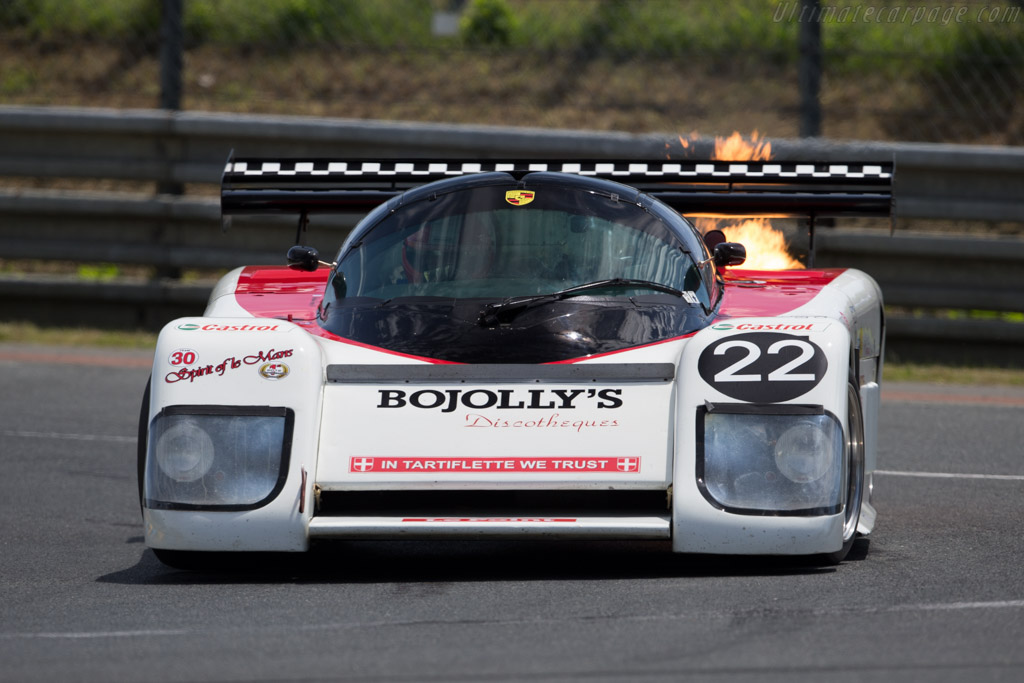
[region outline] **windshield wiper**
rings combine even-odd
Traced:
[[[552,293],[507,299],[501,302],[485,305],[478,318],[478,325],[486,327],[509,322],[524,311],[538,306],[572,297],[590,290],[612,287],[643,288],[668,293],[681,298],[684,297],[684,292],[673,287],[648,280],[614,278],[585,283]]]

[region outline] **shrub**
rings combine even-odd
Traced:
[[[465,43],[472,46],[506,46],[510,44],[517,25],[516,17],[504,0],[473,0],[460,21],[460,35]]]

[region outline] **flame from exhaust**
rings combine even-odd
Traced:
[[[751,135],[749,141],[745,140],[738,132],[734,132],[727,138],[716,137],[714,154],[713,158],[725,161],[747,161],[770,160],[771,156],[771,143],[766,140],[755,130]]]
[[[716,229],[722,230],[729,241],[742,243],[746,248],[748,258],[741,267],[747,269],[775,270],[794,269],[804,269],[804,265],[789,255],[783,233],[772,226],[768,218],[735,219],[695,218],[695,226],[703,233]],[[738,131],[727,137],[716,137],[713,159],[726,161],[750,161],[771,160],[771,143],[755,130],[747,141]],[[679,136],[679,141],[684,149],[689,149],[691,140],[696,139],[697,134],[691,134],[689,139]]]
[[[701,225],[705,220],[715,224],[715,219],[699,218],[696,226],[703,232],[716,227],[724,232],[728,241],[743,244],[747,253],[747,259],[740,267],[744,269],[769,270],[802,269],[806,267],[789,255],[783,233],[772,226],[770,220],[761,218],[732,221],[733,225],[705,227]]]

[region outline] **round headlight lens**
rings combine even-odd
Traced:
[[[155,448],[155,458],[161,470],[169,477],[179,482],[193,482],[203,477],[211,468],[214,458],[214,447],[212,439],[199,425],[196,421],[186,419],[176,422],[165,430],[158,438]]]
[[[774,455],[776,465],[782,474],[795,483],[804,484],[819,480],[829,471],[834,455],[834,450],[831,435],[813,422],[802,422],[785,430],[777,440]]]

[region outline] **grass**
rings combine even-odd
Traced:
[[[798,135],[797,44],[800,23],[786,14],[799,0],[731,0],[719,3],[690,0],[465,0],[463,34],[447,38],[431,35],[433,10],[449,6],[446,0],[189,0],[185,5],[184,105],[187,109],[627,131],[719,134],[756,129],[774,138]],[[825,135],[832,138],[921,140],[1007,144],[1024,143],[1024,77],[1024,20],[1000,22],[956,22],[903,20],[878,22],[844,20],[842,12],[865,4],[836,0],[822,30],[825,71],[821,90]],[[159,101],[158,0],[0,0],[0,96],[8,104],[152,107]],[[926,1],[915,6],[940,10],[950,6]],[[894,2],[879,2],[876,7],[903,8]],[[975,15],[983,5],[964,4]]]
[[[82,328],[62,328],[40,327],[31,323],[9,322],[0,322],[0,343],[51,346],[86,347],[132,349],[155,349],[157,333],[141,331],[131,332]]]
[[[725,3],[696,0],[465,0],[458,36],[435,37],[430,29],[434,12],[450,5],[446,0],[189,0],[184,4],[183,30],[189,45],[212,44],[238,46],[275,45],[283,49],[322,44],[374,47],[527,47],[540,50],[598,51],[616,55],[645,53],[660,56],[712,53],[733,58],[745,51],[777,55],[780,60],[795,60],[799,24],[799,0],[729,0]],[[825,4],[823,39],[824,49],[839,56],[840,65],[861,68],[866,65],[849,55],[898,51],[943,60],[966,49],[992,52],[992,45],[978,45],[978,36],[1021,36],[1021,21],[1011,21],[1012,3],[963,3],[954,8],[943,2],[874,2],[875,15],[864,21],[865,2],[833,0]],[[0,6],[0,27],[16,28],[33,39],[50,42],[81,38],[154,43],[146,38],[160,21],[160,0],[6,0]],[[1006,7],[1001,21],[992,21],[992,9]],[[958,21],[949,13],[965,6]]]
[[[569,52],[547,53],[519,49],[481,54],[466,50],[443,52],[320,46],[297,51],[257,52],[210,44],[189,49],[185,55],[183,107],[190,110],[278,114],[615,131],[641,133],[727,135],[734,131],[758,131],[774,139],[798,137],[799,103],[796,66],[742,60],[710,68],[706,59],[664,59],[602,55],[585,59]],[[1001,106],[978,113],[947,102],[954,94],[916,78],[897,79],[875,72],[853,78],[826,76],[822,88],[823,134],[836,139],[927,140],[985,144],[1024,144],[1024,88],[990,88],[991,92],[1011,92],[1019,104],[999,101]],[[154,54],[124,60],[122,47],[106,44],[45,46],[41,43],[4,44],[0,32],[0,88],[5,104],[145,108],[157,105],[159,64]]]
[[[974,368],[931,364],[923,365],[890,363],[884,364],[884,382],[916,382],[940,384],[958,384],[992,386],[1009,386],[1024,387],[1024,369],[989,368],[979,367]]]

